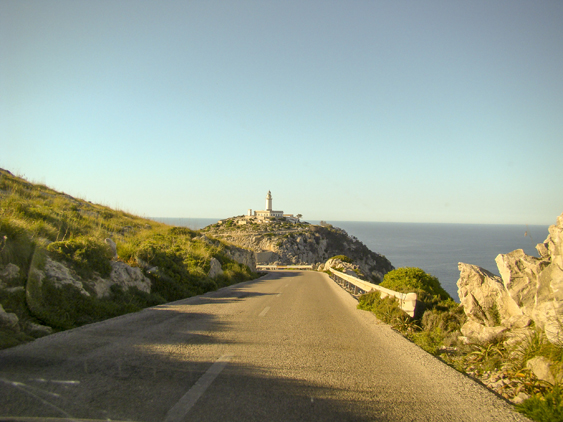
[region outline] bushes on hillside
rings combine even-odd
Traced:
[[[427,299],[429,295],[434,296],[438,296],[440,300],[447,300],[452,298],[441,286],[438,279],[419,268],[411,267],[404,267],[393,270],[387,273],[380,285],[392,290],[405,293],[410,292],[414,292],[423,296],[423,300]]]
[[[2,281],[5,288],[0,288],[0,303],[7,312],[15,313],[19,320],[17,329],[10,331],[0,330],[0,348],[13,345],[29,339],[24,333],[28,322],[46,324],[57,329],[66,329],[155,305],[167,301],[180,299],[203,293],[230,284],[255,278],[257,274],[252,273],[248,268],[229,259],[222,253],[228,246],[217,240],[200,238],[201,233],[184,227],[172,227],[66,195],[40,185],[28,182],[0,169],[0,271],[12,263],[19,268],[18,275]],[[123,290],[114,285],[109,296],[97,298],[90,282],[96,274],[104,278],[111,276],[113,254],[103,239],[110,237],[116,242],[119,259],[132,266],[141,266],[152,280],[151,295],[133,288]],[[47,256],[64,263],[83,279],[76,280],[78,286],[83,280],[83,291],[69,284],[59,287],[45,276],[44,268]],[[214,256],[221,261],[223,274],[213,279],[209,278],[210,261]],[[154,271],[147,270],[159,267]]]
[[[462,309],[441,286],[438,279],[418,268],[405,267],[393,270],[386,274],[380,286],[403,293],[417,292],[417,309],[415,318],[411,318],[399,308],[398,302],[394,298],[386,297],[382,299],[380,292],[376,291],[360,296],[358,308],[372,311],[381,320],[391,325],[420,346],[431,353],[436,354],[440,346],[448,346],[456,342],[460,334],[460,329],[466,318]]]
[[[347,256],[345,255],[336,255],[329,259],[330,260],[334,259],[335,260],[339,260],[346,263],[353,263],[353,260]]]
[[[381,294],[378,290],[360,296],[358,308],[373,312],[377,318],[386,323],[393,325],[400,319],[407,316],[400,308],[398,303],[394,297],[388,296],[384,298],[381,298]]]
[[[35,243],[31,237],[27,232],[24,225],[7,217],[0,217],[0,265],[4,265],[11,263],[16,265],[21,268],[27,269],[32,255],[35,248]]]
[[[48,245],[47,249],[56,259],[64,261],[69,264],[82,278],[91,278],[96,271],[101,277],[108,277],[111,272],[111,268],[110,261],[112,257],[112,253],[108,245],[98,240],[91,238],[76,238],[64,241],[53,242]]]
[[[119,285],[111,285],[110,296],[99,298],[94,295],[86,296],[75,286],[69,285],[58,287],[46,279],[41,286],[41,295],[42,299],[34,308],[36,316],[41,322],[59,330],[64,330],[99,321],[125,314],[139,311],[144,308],[164,303],[165,301],[161,296],[155,293],[148,294],[134,287],[124,290]]]

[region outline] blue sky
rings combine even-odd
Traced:
[[[0,167],[76,196],[148,217],[228,217],[263,208],[267,191],[272,190],[275,208],[313,220],[478,223],[553,224],[563,208],[563,1],[242,1],[0,0]]]

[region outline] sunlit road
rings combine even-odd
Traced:
[[[263,278],[207,294],[40,339],[30,344],[0,352],[0,416],[0,420],[31,420],[22,417],[47,417],[71,419],[175,422],[180,421],[496,421],[527,420],[512,411],[508,405],[479,385],[440,362],[377,321],[371,314],[356,309],[356,301],[320,272],[274,272]]]

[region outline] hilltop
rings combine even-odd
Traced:
[[[243,248],[249,249],[255,252],[258,264],[278,264],[282,265],[299,264],[311,264],[319,266],[331,258],[340,256],[354,264],[356,273],[366,279],[376,283],[382,280],[385,274],[394,269],[390,261],[384,256],[372,251],[355,237],[348,234],[344,230],[325,223],[315,225],[283,217],[268,219],[262,219],[251,216],[239,216],[226,219],[202,229],[202,233],[224,240]]]
[[[71,328],[174,300],[200,294],[231,284],[256,278],[254,253],[183,227],[174,227],[73,197],[40,184],[30,182],[0,168],[0,348],[12,346],[52,332]]]

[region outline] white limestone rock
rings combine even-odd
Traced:
[[[502,337],[507,328],[502,326],[498,326],[494,327],[486,326],[474,320],[469,320],[462,326],[461,331],[464,336],[471,342],[488,343],[498,339],[498,338]]]
[[[256,257],[254,252],[250,250],[233,246],[225,249],[224,254],[231,259],[241,264],[245,265],[249,267],[251,271],[256,272]]]
[[[549,228],[549,234],[545,242],[536,246],[541,258],[527,256],[521,248],[507,254],[499,254],[496,259],[500,278],[481,268],[463,263],[459,263],[460,277],[457,283],[459,296],[468,320],[466,325],[473,321],[479,325],[469,326],[464,330],[477,338],[488,338],[484,331],[478,335],[479,327],[503,327],[510,330],[521,330],[529,326],[532,321],[544,331],[549,341],[555,344],[563,344],[563,214],[557,218],[557,223]]]
[[[90,296],[90,293],[85,290],[80,276],[79,276],[61,262],[55,261],[48,257],[46,257],[46,262],[43,271],[35,269],[40,280],[47,278],[57,287],[61,288],[70,285],[76,287],[80,292],[82,294],[86,296]]]
[[[555,384],[556,380],[551,370],[552,362],[545,357],[541,356],[536,356],[526,362],[526,367],[531,370],[538,379],[549,382],[551,384]]]
[[[97,277],[93,283],[93,287],[98,297],[103,297],[109,295],[111,286],[115,284],[126,290],[131,287],[135,287],[144,292],[150,293],[151,287],[151,281],[143,273],[140,267],[132,267],[120,261],[112,261],[111,264],[112,269],[109,277],[105,278]]]
[[[354,277],[358,277],[358,272],[361,272],[359,265],[352,264],[338,259],[330,258],[323,266],[323,271],[327,271],[331,268],[343,270],[344,273],[350,275]]]
[[[218,276],[219,275],[223,274],[223,270],[222,269],[221,264],[217,259],[213,257],[210,262],[210,269],[208,273],[209,278],[214,278]]]
[[[151,282],[143,273],[140,267],[132,267],[125,263],[118,261],[112,261],[110,264],[112,269],[109,277],[103,278],[97,275],[91,280],[84,280],[77,274],[62,263],[47,257],[44,270],[32,269],[41,282],[46,278],[53,282],[56,287],[62,288],[68,285],[75,286],[84,296],[90,296],[90,293],[84,288],[85,283],[95,291],[97,297],[103,297],[109,295],[111,286],[115,284],[119,285],[125,290],[131,287],[135,287],[144,292],[150,293],[151,287]]]

